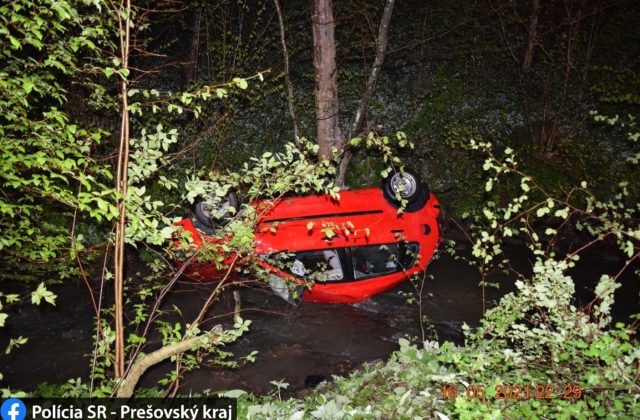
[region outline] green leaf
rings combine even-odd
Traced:
[[[131,333],[128,337],[128,342],[132,344],[143,344],[147,341],[145,337],[143,337],[139,336],[134,333]]]
[[[168,227],[164,227],[160,232],[161,237],[165,239],[170,239],[173,235],[173,233],[176,229],[176,227],[172,226],[166,226]]]
[[[248,87],[248,84],[246,80],[241,78],[234,78],[233,80],[235,84],[239,87],[244,90],[245,89]]]
[[[550,209],[547,207],[541,207],[536,211],[536,215],[537,217],[541,217],[550,212]]]
[[[36,305],[39,305],[42,299],[43,299],[48,303],[55,306],[55,301],[57,296],[46,288],[46,287],[43,281],[38,286],[36,290],[31,294],[31,302]]]
[[[485,190],[488,192],[492,190],[493,186],[493,179],[488,179],[485,186]]]
[[[330,228],[326,228],[321,230],[326,236],[326,238],[330,239],[336,236],[334,230]]]
[[[555,211],[554,216],[559,217],[565,219],[568,217],[569,208],[568,207],[564,207],[566,208],[560,209]]]
[[[633,256],[634,252],[634,246],[632,242],[633,241],[627,240],[624,247],[624,251],[630,259]]]
[[[11,43],[16,49],[20,49],[21,45],[19,41],[14,37],[10,35],[9,38]]]
[[[24,78],[26,79],[23,79],[23,87],[24,91],[28,94],[32,91],[35,85],[32,79],[28,78]]]
[[[11,338],[9,343],[5,351],[5,354],[10,354],[13,349],[18,347],[27,343],[28,339],[22,336],[17,337],[19,338]]]
[[[222,88],[219,88],[215,90],[216,96],[220,99],[221,99],[227,96],[227,92],[226,90]]]

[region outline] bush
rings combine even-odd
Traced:
[[[449,342],[426,342],[421,347],[401,339],[400,348],[388,362],[365,366],[347,378],[339,378],[303,399],[281,400],[275,396],[260,400],[246,397],[241,405],[241,414],[253,418],[308,417],[325,418],[411,418],[418,416],[446,418],[453,416],[462,418],[497,417],[517,418],[542,417],[553,418],[640,417],[640,347],[637,340],[637,323],[611,325],[611,310],[620,275],[640,254],[640,231],[637,205],[630,203],[626,182],[620,185],[620,192],[602,202],[589,192],[585,183],[560,198],[551,197],[529,176],[519,171],[513,150],[505,149],[502,159],[497,158],[489,144],[470,140],[469,145],[485,154],[486,192],[505,179],[519,186],[519,193],[496,202],[488,202],[484,208],[469,216],[474,257],[485,282],[485,274],[508,263],[502,250],[514,236],[527,244],[535,260],[531,276],[520,276],[515,291],[503,297],[496,307],[488,311],[475,331],[465,326],[466,345],[460,348]],[[602,275],[594,291],[595,297],[586,308],[578,308],[574,302],[575,284],[567,271],[575,265],[581,251],[607,237],[615,238],[618,249],[629,258],[616,276]],[[560,231],[586,231],[593,237],[585,245],[562,253],[555,245]]]

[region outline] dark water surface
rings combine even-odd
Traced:
[[[365,362],[386,359],[397,347],[398,339],[404,336],[419,336],[418,309],[397,293],[413,291],[408,282],[398,288],[357,305],[344,305],[303,303],[296,308],[262,290],[247,288],[241,290],[243,318],[252,320],[250,331],[237,342],[224,348],[234,353],[238,369],[208,366],[186,374],[181,383],[180,393],[196,392],[206,390],[243,389],[260,395],[274,391],[271,381],[282,380],[290,384],[285,395],[295,394],[337,374],[346,374]],[[8,355],[0,355],[0,371],[5,375],[1,385],[15,389],[32,390],[41,382],[60,383],[80,376],[85,382],[90,370],[91,337],[93,329],[92,311],[85,286],[81,283],[71,281],[51,289],[58,294],[57,306],[24,304],[11,309],[6,328],[0,330],[0,345],[3,349],[10,337],[23,336],[29,338],[28,343]],[[462,344],[461,324],[477,325],[483,311],[483,294],[476,271],[465,263],[445,255],[430,264],[424,290],[425,311],[439,340],[452,340]],[[589,302],[595,282],[601,273],[615,274],[625,261],[593,251],[585,256],[574,274],[578,298],[582,302]],[[191,322],[210,293],[211,286],[182,283],[162,308],[170,310],[174,304],[182,315],[173,314],[174,319]],[[621,280],[624,286],[616,292],[615,318],[623,320],[640,309],[638,303],[639,283],[630,270]],[[225,294],[210,314],[212,323],[229,325],[234,306],[231,294]],[[484,296],[487,302],[496,301],[503,294],[513,289],[513,277],[503,276],[501,290],[487,289]],[[166,363],[151,369],[143,378],[142,386],[152,386],[168,372],[170,366]],[[530,258],[524,249],[515,248],[510,251],[519,269],[527,270]],[[247,363],[241,358],[254,350],[258,351],[256,363]],[[20,285],[2,284],[2,292],[10,292]]]

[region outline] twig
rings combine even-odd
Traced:
[[[276,10],[278,18],[280,33],[280,38],[283,50],[284,74],[288,92],[287,97],[288,105],[290,114],[294,123],[294,130],[295,142],[298,147],[300,146],[300,122],[297,116],[294,100],[294,94],[293,85],[290,78],[289,60],[285,36],[283,17],[280,6],[279,0],[273,0]]]

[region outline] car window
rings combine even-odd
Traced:
[[[418,249],[418,244],[393,243],[389,244],[354,247],[351,248],[351,255],[354,274],[354,279],[359,279],[387,274],[410,268],[415,262]]]
[[[358,280],[397,272],[411,268],[415,263],[418,254],[419,246],[415,243],[402,243],[396,243],[332,249],[289,252],[283,252],[271,255],[269,259],[270,263],[282,270],[304,279],[322,283],[343,281]]]
[[[291,263],[290,272],[297,276],[308,279],[312,279],[316,281],[327,282],[344,280],[344,272],[340,258],[336,249],[327,249],[327,250],[305,251],[295,253],[293,261]]]

